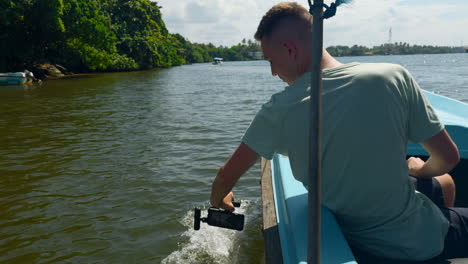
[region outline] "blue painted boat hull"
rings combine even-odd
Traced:
[[[27,82],[28,80],[24,72],[16,72],[14,73],[0,73],[0,84],[5,85],[14,85],[23,84]]]
[[[278,227],[283,258],[283,263],[307,263],[307,236],[308,232],[307,223],[307,191],[301,183],[293,178],[288,158],[280,155],[275,155],[271,161],[273,190],[278,222]],[[340,229],[332,212],[327,208],[322,206],[321,215],[321,264],[352,264],[357,263],[354,258],[350,249]]]

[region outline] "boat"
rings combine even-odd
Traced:
[[[263,231],[265,246],[266,263],[307,263],[307,211],[307,191],[299,181],[295,180],[291,171],[288,157],[276,154],[271,161],[262,159],[262,177]],[[454,179],[459,189],[463,186],[468,186],[468,179],[465,179],[468,174],[468,104],[429,92],[424,91],[425,95],[431,103],[449,133],[459,148],[461,161],[450,173]],[[321,239],[320,264],[352,264],[357,263],[347,242],[332,212],[322,205],[321,210]],[[428,153],[418,144],[408,144],[407,155],[422,157],[427,157]],[[457,192],[457,201],[461,200],[464,206],[468,206],[468,194]],[[441,262],[455,264],[468,263],[468,259],[457,259]]]
[[[212,64],[215,65],[219,65],[223,64],[223,58],[215,57],[214,56]]]
[[[26,72],[18,72],[0,73],[0,84],[7,85],[17,85],[31,83],[34,78],[33,74],[28,71],[24,71]]]

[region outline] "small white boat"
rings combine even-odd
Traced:
[[[0,84],[7,85],[16,85],[30,83],[34,78],[33,74],[28,71],[24,71],[26,72],[18,72],[0,73]]]
[[[211,63],[214,65],[221,65],[223,62],[223,58],[216,57],[212,59],[215,60]]]

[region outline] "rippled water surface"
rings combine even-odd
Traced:
[[[0,263],[98,263],[260,263],[263,258],[259,177],[259,165],[246,174],[235,188],[236,197],[244,202],[240,211],[247,215],[246,230],[242,232],[217,229],[202,225],[202,231],[192,231],[193,206],[207,207],[211,182],[217,170],[239,143],[240,138],[262,103],[273,93],[281,90],[285,86],[276,78],[271,77],[267,61],[250,62],[228,62],[221,66],[198,64],[144,72],[100,74],[46,82],[40,86],[22,87],[9,86],[0,88]],[[402,64],[410,70],[424,89],[468,102],[468,54],[430,55],[340,58],[341,62],[359,61],[392,62]]]

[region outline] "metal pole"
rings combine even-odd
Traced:
[[[311,115],[310,126],[310,147],[309,154],[310,158],[309,167],[308,203],[308,255],[307,260],[309,264],[320,264],[320,253],[321,199],[321,149],[320,145],[321,131],[321,108],[322,76],[321,65],[323,42],[323,7],[319,4],[323,3],[323,0],[314,0],[312,35],[311,70],[310,111]]]

